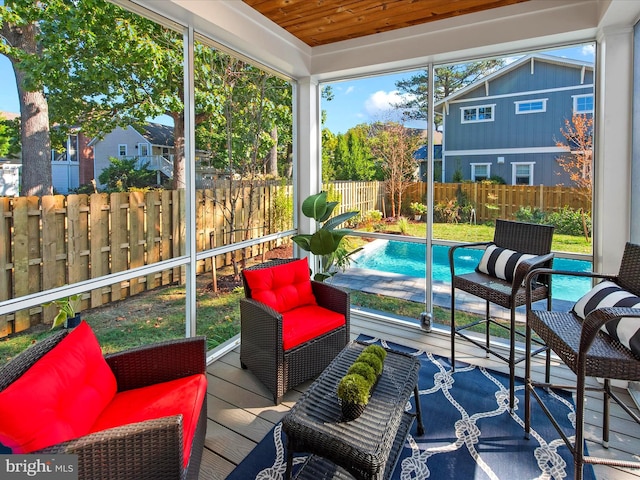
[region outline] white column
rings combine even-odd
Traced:
[[[315,221],[304,216],[300,210],[303,200],[312,194],[318,193],[322,188],[320,117],[319,113],[320,95],[319,84],[310,77],[306,77],[299,80],[295,88],[296,108],[294,115],[294,163],[297,167],[294,171],[294,184],[298,186],[296,190],[297,206],[296,211],[297,223],[300,233],[315,233],[316,226]],[[310,257],[310,265],[314,266],[310,254],[298,249],[296,256],[302,256],[306,255]]]
[[[640,244],[640,132],[632,136],[632,160],[631,183],[632,187],[631,196],[631,226],[630,239],[633,243]],[[633,124],[632,132],[638,131],[640,127],[640,22],[634,28],[633,42],[634,46],[633,77]]]
[[[594,178],[594,239],[594,270],[610,273],[617,273],[625,243],[630,238],[631,192],[631,144],[632,118],[633,32],[631,28],[605,28],[600,32],[597,49],[596,112],[596,120]]]

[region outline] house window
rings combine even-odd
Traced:
[[[593,113],[594,108],[593,99],[593,94],[586,95],[579,95],[573,96],[573,112],[576,114],[582,114]]]
[[[470,107],[461,107],[461,123],[485,122],[494,120],[494,112],[495,104],[491,105],[486,105]]]
[[[138,155],[141,156],[148,156],[149,154],[149,144],[145,143],[139,143],[138,146]]]
[[[515,102],[515,114],[522,114],[537,113],[546,112],[546,107],[547,99],[536,99],[538,100],[519,101]]]
[[[512,163],[512,185],[524,185],[533,186],[533,171],[534,163]]]
[[[118,155],[119,157],[123,157],[127,156],[127,145],[125,144],[119,144],[118,147]]]
[[[471,181],[477,181],[488,180],[490,177],[490,171],[491,163],[471,163]]]

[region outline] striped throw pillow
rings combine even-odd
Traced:
[[[525,254],[511,250],[499,247],[494,244],[490,244],[486,248],[476,270],[477,271],[512,283],[515,271],[519,263],[528,259],[534,258],[537,255]]]
[[[583,319],[594,310],[605,307],[623,307],[640,308],[640,297],[636,296],[625,290],[613,282],[606,280],[601,282],[576,302],[573,308],[573,312],[579,317]],[[609,322],[601,328],[602,330],[617,340],[623,345],[630,349],[635,355],[640,356],[640,318],[624,318]]]

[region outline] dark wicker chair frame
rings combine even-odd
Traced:
[[[599,329],[605,324],[622,317],[640,317],[640,309],[607,307],[593,311],[583,321],[572,312],[557,312],[533,310],[528,299],[527,308],[526,352],[530,352],[532,332],[536,333],[548,346],[577,375],[576,385],[550,385],[548,378],[544,383],[531,380],[531,361],[527,358],[525,374],[525,436],[529,436],[531,412],[531,394],[536,399],[561,436],[574,457],[575,479],[583,479],[583,463],[589,463],[631,468],[640,468],[640,463],[584,456],[584,421],[585,391],[603,391],[603,420],[602,445],[608,448],[609,434],[609,399],[612,399],[639,424],[640,418],[611,390],[610,379],[634,381],[640,380],[640,359],[634,356],[630,350]],[[612,280],[625,290],[640,296],[640,246],[627,243],[618,275],[610,275],[588,272],[581,273],[566,271],[543,269],[532,273],[528,279],[537,274],[554,275],[565,275]],[[560,427],[535,390],[536,387],[576,389],[576,427],[575,440],[573,444]],[[586,387],[586,377],[599,377],[604,379],[603,387]]]
[[[206,431],[207,413],[205,400],[199,415],[198,422],[187,467],[183,468],[183,432],[181,415],[171,416],[123,426],[91,434],[34,452],[34,454],[78,454],[78,479],[83,480],[106,479],[115,480],[142,479],[198,479]],[[206,371],[206,346],[204,336],[185,339],[179,339],[135,348],[104,356],[117,379],[118,391],[122,391],[151,385]],[[68,334],[68,330],[61,330],[28,348],[0,369],[0,392],[6,388],[28,370],[34,363],[55,346]]]
[[[322,372],[325,368],[346,345],[350,336],[350,300],[348,292],[326,283],[312,281],[312,289],[318,305],[344,315],[346,321],[345,325],[287,351],[283,350],[282,315],[270,307],[251,298],[251,293],[243,274],[243,280],[246,298],[240,299],[241,321],[241,350],[240,359],[242,368],[250,370],[267,388],[272,393],[275,404],[279,404],[284,394],[293,387],[315,377]],[[296,259],[276,259],[248,268],[253,269],[268,268],[295,260]]]
[[[510,392],[509,403],[512,411],[515,403],[515,368],[525,357],[516,357],[516,335],[524,341],[524,334],[516,330],[516,308],[525,304],[528,292],[533,301],[547,299],[547,308],[551,310],[551,287],[550,278],[542,275],[536,277],[529,290],[522,285],[527,274],[535,268],[552,266],[553,256],[551,249],[554,226],[502,220],[497,219],[493,243],[500,247],[527,254],[538,255],[534,258],[521,262],[516,270],[512,283],[478,272],[459,275],[455,271],[456,249],[463,247],[487,246],[492,242],[480,242],[454,246],[448,251],[452,282],[451,307],[451,360],[455,371],[455,345],[456,335],[463,338],[486,351],[487,355],[492,354],[509,365],[510,381]],[[485,318],[462,326],[457,326],[455,320],[455,296],[456,288],[486,300],[486,309]],[[509,356],[505,356],[490,344],[490,327],[491,323],[509,331]],[[510,310],[510,320],[508,325],[490,318],[490,302]],[[485,325],[485,339],[483,343],[464,331],[481,323]],[[550,359],[548,349],[542,345],[533,354],[547,351],[547,381],[549,377]]]

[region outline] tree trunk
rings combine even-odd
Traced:
[[[185,143],[184,136],[184,113],[181,112],[172,114],[174,122],[174,148],[175,150],[173,164],[173,189],[184,189],[186,186],[185,161],[185,154],[184,147]]]
[[[13,65],[19,98],[21,119],[22,179],[21,196],[38,196],[53,194],[51,168],[51,149],[48,108],[48,103],[42,89],[31,91],[27,91],[25,87],[27,74],[20,67],[20,61],[14,57],[7,56]],[[4,37],[6,42],[16,49],[22,50],[25,54],[38,55],[37,25],[33,23],[17,27],[7,23],[1,23],[0,36]]]
[[[53,194],[52,177],[50,132],[49,126],[48,103],[43,92],[24,91],[20,86],[24,84],[20,81],[21,73],[15,72],[18,79],[21,114],[22,175],[22,181],[21,196],[41,196]]]
[[[278,137],[278,131],[277,126],[274,126],[271,132],[271,137],[274,141],[274,144],[270,151],[267,159],[266,170],[266,174],[271,176],[275,178],[278,176],[277,161]]]

